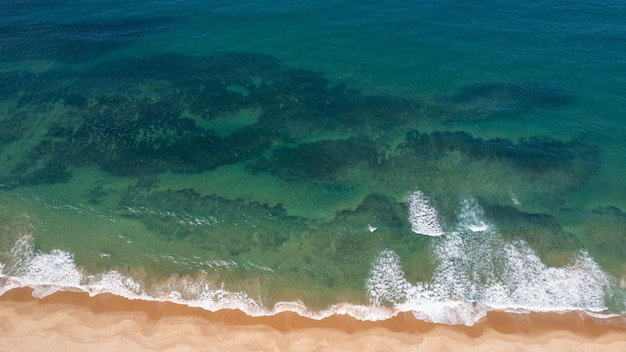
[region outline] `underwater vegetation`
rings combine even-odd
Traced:
[[[384,161],[381,156],[391,151],[384,142],[430,118],[429,109],[419,98],[365,95],[342,84],[335,84],[320,74],[302,69],[291,69],[271,56],[253,53],[227,52],[198,57],[168,54],[138,59],[120,59],[68,74],[54,71],[42,73],[10,72],[2,75],[0,94],[14,105],[1,122],[6,128],[0,141],[6,143],[17,139],[25,129],[19,127],[23,115],[45,114],[47,131],[30,150],[29,160],[19,164],[11,175],[21,174],[21,183],[54,182],[65,180],[66,166],[79,166],[92,163],[114,175],[138,176],[166,171],[196,173],[258,157],[264,152],[271,151],[270,160],[259,160],[249,170],[266,170],[288,178],[296,177],[333,180],[336,173],[359,162],[371,168]],[[464,132],[434,132],[430,134],[409,134],[405,144],[417,154],[435,156],[443,151],[458,150],[469,158],[487,158],[510,161],[514,165],[539,172],[553,168],[568,168],[572,162],[593,160],[594,147],[578,142],[563,142],[535,137],[515,143],[504,139],[479,140]],[[508,92],[495,100],[514,100],[516,106],[556,106],[567,101],[542,84],[498,87],[488,86],[471,87],[450,101],[457,107],[467,105],[468,96],[487,94],[492,91]],[[259,112],[255,123],[240,126],[227,134],[212,129],[210,121],[227,119],[251,108]],[[330,132],[345,136],[342,141],[335,137],[298,145],[298,140]]]
[[[479,172],[484,167],[517,170],[517,179],[534,181],[536,193],[553,194],[584,183],[600,162],[597,148],[581,140],[563,141],[542,137],[530,137],[515,141],[499,138],[483,140],[462,131],[435,131],[420,134],[415,128],[434,119],[433,110],[457,112],[486,96],[498,106],[512,106],[518,110],[565,105],[572,97],[559,88],[540,83],[514,84],[482,84],[468,87],[458,94],[447,99],[447,105],[432,105],[419,97],[365,94],[340,82],[333,82],[319,73],[286,65],[270,55],[242,52],[224,52],[200,56],[189,56],[173,53],[100,62],[90,67],[38,72],[11,71],[0,74],[0,96],[4,101],[0,124],[0,156],[5,161],[0,180],[6,189],[33,184],[67,182],[76,168],[93,165],[111,175],[140,178],[163,173],[198,174],[231,164],[243,163],[250,174],[267,173],[289,181],[321,182],[341,187],[369,189],[373,193],[385,193],[384,189],[397,189],[391,196],[398,200],[416,186],[436,189],[435,179],[454,184],[453,179],[464,174],[470,176],[478,189],[504,185],[502,178],[485,179]]]
[[[80,111],[75,118],[82,122],[77,126],[60,124],[51,128],[46,136],[57,142],[49,150],[62,152],[75,166],[95,160],[98,166],[114,175],[137,175],[157,173],[168,170],[176,172],[197,172],[240,160],[248,156],[241,147],[245,144],[219,137],[212,131],[200,128],[193,119],[182,117],[182,106],[174,99],[163,99],[156,102],[149,101],[144,98],[135,99],[121,96],[104,99]]]
[[[280,227],[285,228],[298,219],[288,216],[286,211],[279,205],[273,207],[253,201],[247,201],[242,199],[230,200],[217,196],[202,195],[192,189],[145,192],[145,187],[139,185],[126,190],[120,202],[124,216],[139,219],[150,229],[161,236],[170,240],[185,240],[196,244],[207,251],[216,252],[224,252],[229,255],[238,255],[251,250],[254,247],[263,249],[276,248],[286,241],[285,232],[281,232]]]
[[[459,93],[448,96],[439,97],[434,100],[443,108],[451,110],[440,115],[442,120],[477,120],[493,118],[505,115],[515,115],[542,108],[556,108],[568,105],[574,100],[572,94],[565,89],[556,85],[539,82],[484,82],[464,87]]]
[[[170,241],[187,241],[204,250],[207,258],[228,259],[240,262],[251,262],[260,263],[283,276],[295,275],[291,280],[306,287],[313,285],[325,287],[360,290],[368,273],[371,259],[384,248],[392,248],[399,253],[408,255],[427,250],[429,238],[411,235],[404,204],[380,194],[369,194],[355,210],[343,210],[331,221],[315,221],[302,217],[290,216],[281,205],[271,206],[257,202],[240,199],[231,200],[212,195],[207,196],[190,189],[159,191],[147,191],[146,187],[139,184],[128,189],[120,203],[125,217],[139,220],[155,234]],[[417,277],[423,277],[428,274],[428,262],[425,256],[423,266],[408,269],[408,273]],[[378,226],[374,232],[367,227],[371,221]]]
[[[531,137],[527,139],[520,139],[517,143],[511,140],[498,138],[486,140],[475,138],[466,132],[442,132],[436,131],[429,134],[421,134],[416,131],[409,131],[407,135],[406,142],[401,148],[406,148],[421,157],[436,158],[445,153],[455,151],[461,153],[471,160],[488,159],[500,162],[506,162],[525,171],[539,173],[548,172],[555,169],[562,169],[568,172],[578,173],[575,171],[592,172],[599,163],[599,154],[597,148],[578,140],[564,142],[544,137]]]
[[[414,129],[430,118],[432,107],[418,97],[367,95],[340,83],[332,82],[320,73],[287,66],[272,56],[256,53],[226,52],[202,56],[188,56],[171,53],[142,58],[124,58],[69,72],[53,70],[40,73],[8,72],[0,75],[0,92],[6,104],[5,112],[0,120],[0,153],[6,162],[0,173],[0,181],[6,189],[33,184],[67,182],[76,168],[92,165],[113,176],[135,177],[138,181],[153,178],[158,187],[158,175],[164,173],[199,174],[228,164],[243,163],[250,174],[267,173],[289,181],[320,182],[341,187],[368,189],[373,194],[391,197],[390,207],[402,206],[406,193],[419,186],[432,191],[441,183],[451,190],[459,177],[473,177],[476,189],[504,188],[509,183],[502,178],[487,179],[477,171],[486,165],[517,170],[517,178],[535,181],[534,192],[550,194],[583,183],[599,163],[598,151],[594,146],[578,140],[562,141],[541,137],[532,137],[515,141],[497,138],[484,140],[466,132],[436,131],[422,134]],[[95,188],[88,197],[91,204],[98,204],[101,197],[118,192],[119,205],[140,208],[155,204],[166,212],[173,209],[170,203],[191,214],[212,213],[211,204],[221,204],[225,213],[240,213],[247,207],[253,207],[251,218],[280,209],[266,209],[252,199],[241,199],[242,204],[233,205],[215,195],[203,195],[181,184],[181,189],[152,194],[144,189],[142,201],[128,198],[137,191],[113,191]],[[557,106],[567,102],[558,89],[539,84],[512,86],[473,86],[448,101],[456,109],[466,107],[473,96],[488,95],[493,91],[507,92],[492,98],[506,104],[527,107]],[[164,229],[175,238],[194,238],[193,232],[159,223],[150,228]],[[397,228],[403,215],[385,215],[385,208],[379,206],[371,218],[390,217]],[[235,120],[227,132],[219,130],[219,121]],[[254,120],[236,120],[238,115],[254,111]],[[288,218],[285,214],[276,214],[275,218]],[[151,222],[165,221],[156,217]],[[281,242],[270,239],[267,243]]]
[[[266,172],[286,180],[329,183],[351,188],[367,188],[400,199],[407,196],[407,191],[417,187],[430,193],[439,191],[443,197],[465,197],[468,193],[506,197],[511,191],[511,184],[522,185],[521,193],[528,197],[533,197],[558,204],[572,188],[583,184],[596,170],[599,164],[599,151],[593,146],[579,140],[565,142],[543,137],[532,137],[515,141],[497,138],[485,140],[460,131],[438,131],[423,133],[413,130],[406,133],[405,139],[394,147],[371,137],[361,136],[342,139],[325,139],[272,149],[249,165],[248,170],[253,173]],[[492,198],[490,202],[498,202]]]
[[[26,129],[25,124],[28,120],[24,113],[20,116],[10,120],[4,120],[0,121],[0,145],[6,144],[20,139],[22,138]]]
[[[600,263],[607,264],[608,267],[615,267],[615,263],[621,263],[626,256],[626,214],[620,208],[613,206],[605,206],[596,208],[592,210],[590,216],[585,217],[584,226],[584,235],[583,240],[586,246],[592,254],[599,254],[598,256]]]
[[[488,218],[494,220],[497,224],[498,229],[504,239],[509,240],[521,239],[528,244],[547,265],[556,266],[560,266],[566,264],[568,260],[579,253],[584,246],[575,235],[565,232],[553,216],[546,214],[535,214],[525,213],[518,210],[511,206],[486,206],[485,211]]]
[[[266,159],[257,161],[250,169],[267,171],[287,179],[309,179],[321,181],[335,181],[342,170],[353,167],[375,168],[382,156],[376,143],[366,138],[360,137],[352,137],[347,139],[335,140],[324,140],[301,144],[292,148],[283,147],[273,150],[272,156]]]
[[[191,173],[200,172],[254,157],[269,147],[326,131],[343,131],[347,136],[354,131],[373,131],[415,120],[416,103],[392,97],[365,96],[340,85],[334,85],[320,74],[300,69],[289,69],[274,58],[263,54],[231,52],[199,57],[188,57],[177,54],[166,54],[140,59],[123,59],[104,63],[76,72],[47,71],[42,73],[10,72],[2,75],[0,94],[12,105],[1,122],[8,127],[18,126],[23,115],[31,116],[28,128],[38,125],[48,127],[45,133],[25,148],[31,153],[8,173],[20,184],[60,182],[67,179],[68,167],[94,164],[114,175],[136,176],[167,171]],[[211,121],[230,118],[234,115],[250,109],[259,111],[258,121],[251,125],[243,125],[226,135],[210,128]],[[13,141],[27,129],[11,128],[2,133],[2,141]],[[37,114],[41,121],[32,119]]]

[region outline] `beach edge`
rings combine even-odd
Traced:
[[[304,317],[292,312],[283,312],[268,316],[254,317],[237,310],[222,310],[214,312],[169,302],[132,300],[110,294],[101,294],[91,297],[85,292],[58,292],[41,299],[34,297],[30,288],[15,288],[0,296],[0,316],[4,317],[0,327],[0,351],[72,350],[109,351],[113,348],[123,348],[129,351],[216,351],[239,350],[280,351],[300,350],[358,350],[363,351],[402,350],[421,351],[434,350],[539,350],[566,351],[584,350],[617,351],[626,350],[626,324],[622,317],[614,319],[597,318],[577,312],[559,313],[524,313],[490,312],[487,317],[473,326],[435,324],[419,321],[411,313],[402,313],[390,319],[375,321],[362,321],[346,315],[336,315],[319,320]]]

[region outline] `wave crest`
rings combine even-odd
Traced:
[[[567,311],[580,310],[595,312],[606,311],[605,294],[614,282],[586,252],[582,251],[565,267],[547,267],[524,241],[506,243],[496,234],[464,237],[459,234],[450,234],[434,245],[433,251],[437,265],[431,281],[412,284],[405,277],[399,256],[387,248],[375,259],[367,282],[368,294],[372,303],[376,305],[387,304],[400,311],[410,311],[419,319],[436,323],[472,325],[486,315],[487,310]]]
[[[444,233],[439,221],[438,211],[430,204],[431,200],[422,191],[416,191],[407,198],[407,202],[409,210],[409,219],[412,231],[419,234],[431,236],[440,236]]]

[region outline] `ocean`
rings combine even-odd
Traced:
[[[626,5],[619,1],[333,1],[321,2],[299,1],[25,1],[0,3],[0,294],[19,287],[31,287],[38,298],[60,291],[116,294],[125,298],[173,302],[209,310],[238,309],[255,316],[291,311],[316,319],[344,313],[362,320],[382,320],[404,312],[427,322],[471,326],[491,312],[579,312],[599,317],[626,317],[626,40]]]

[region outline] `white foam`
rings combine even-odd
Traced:
[[[207,261],[201,262],[201,264],[207,267],[212,268],[219,268],[234,269],[238,267],[237,263],[231,260],[213,260],[211,261]]]
[[[479,225],[468,225],[468,229],[473,232],[482,232],[488,229],[490,227],[486,224],[483,224]]]
[[[412,284],[407,281],[402,270],[399,257],[390,250],[385,250],[374,260],[367,286],[369,296],[373,304],[392,304],[394,308],[403,311],[412,311],[417,318],[436,323],[471,325],[482,318],[488,309],[522,309],[532,311],[559,311],[580,310],[600,312],[606,310],[605,291],[611,284],[611,279],[586,252],[582,252],[568,265],[559,268],[547,267],[527,244],[520,240],[508,243],[492,232],[489,236],[463,236],[459,234],[449,234],[433,247],[433,252],[437,265],[431,281]]]
[[[486,307],[466,302],[452,300],[442,301],[426,301],[413,299],[397,306],[398,310],[410,312],[418,319],[426,322],[453,325],[461,325],[472,326],[486,316],[487,311]]]
[[[417,318],[430,322],[471,325],[485,316],[489,309],[521,309],[533,311],[565,311],[569,310],[606,311],[605,294],[613,281],[586,252],[582,251],[567,265],[559,268],[546,266],[529,246],[521,240],[506,242],[485,218],[483,209],[474,198],[462,199],[456,230],[436,239],[433,243],[432,252],[435,269],[430,282],[409,283],[405,277],[399,256],[386,248],[374,260],[366,285],[370,301],[375,305],[390,305],[400,311],[412,311]],[[439,232],[442,228],[431,219],[436,219],[436,211],[428,205],[428,199],[420,192],[416,192],[409,198],[410,218],[414,232]],[[480,236],[468,235],[481,232]]]
[[[515,194],[511,193],[511,200],[514,205],[519,206],[521,205],[521,203],[518,198],[517,198]]]
[[[475,199],[471,198],[466,198],[461,201],[461,209],[458,216],[458,231],[463,232],[469,230],[472,232],[483,232],[489,229],[491,225],[485,220],[484,211]]]
[[[367,306],[344,303],[334,305],[323,314],[327,316],[338,315],[347,315],[363,321],[376,321],[389,319],[397,315],[399,311],[385,307]]]
[[[412,286],[405,278],[401,265],[399,256],[393,251],[386,249],[381,252],[374,261],[369,277],[366,282],[367,289],[370,300],[373,304],[380,305],[387,303],[397,304],[406,300],[408,296],[408,293]]]
[[[27,231],[20,234],[19,238],[16,240],[10,250],[3,256],[7,257],[7,263],[3,263],[7,268],[7,274],[10,275],[17,273],[26,269],[28,265],[35,255],[33,248],[34,248],[34,236],[29,232]]]
[[[0,263],[0,295],[14,288],[27,287],[33,288],[33,295],[42,298],[59,291],[87,292],[90,296],[107,293],[130,299],[138,299],[150,301],[166,301],[213,311],[225,309],[238,309],[252,316],[266,316],[285,311],[290,311],[314,319],[320,319],[339,314],[349,315],[361,320],[381,320],[393,317],[398,311],[387,307],[358,305],[347,303],[339,303],[323,310],[312,310],[298,302],[280,302],[270,308],[263,306],[260,298],[254,299],[243,292],[236,292],[226,289],[223,284],[216,284],[210,280],[208,274],[200,272],[195,277],[174,275],[163,281],[147,287],[135,279],[116,270],[107,271],[101,274],[83,275],[81,269],[77,267],[71,253],[57,249],[49,253],[35,252],[33,244],[35,238],[30,234],[26,234],[17,240],[10,252],[11,263]],[[233,267],[234,262],[211,262],[206,266]],[[395,253],[389,251],[392,261]],[[253,265],[262,269],[271,271],[271,269]]]
[[[271,268],[266,266],[256,264],[249,261],[246,261],[247,264],[243,264],[244,268],[253,268],[264,271],[269,272],[274,272],[274,269]]]
[[[299,302],[279,302],[273,307],[263,306],[261,298],[254,298],[243,292],[234,292],[211,280],[208,274],[201,272],[194,276],[174,276],[148,287],[132,277],[115,270],[87,276],[76,266],[72,254],[61,250],[54,250],[49,253],[34,252],[32,235],[26,234],[17,241],[10,252],[9,262],[0,263],[0,294],[17,287],[32,287],[36,297],[44,297],[60,290],[82,291],[94,295],[108,293],[127,298],[154,301],[168,301],[213,311],[224,309],[238,309],[252,316],[264,316],[289,311],[314,319],[323,319],[332,315],[345,314],[360,320],[386,320],[402,312],[412,312],[417,319],[436,323],[472,325],[484,317],[488,309],[566,310],[604,311],[604,289],[612,281],[584,251],[566,267],[549,269],[523,241],[506,243],[491,229],[481,236],[467,236],[458,232],[434,239],[433,253],[437,266],[430,282],[410,283],[405,277],[400,257],[389,249],[383,250],[374,260],[366,285],[371,305],[339,303],[323,310],[312,310]],[[230,263],[220,263],[219,267],[230,267]]]
[[[140,284],[130,277],[126,276],[115,270],[112,270],[100,275],[93,275],[89,277],[89,280],[84,287],[84,290],[88,292],[90,296],[93,296],[104,293],[110,293],[119,296],[131,299],[135,299],[140,298],[145,299],[149,297],[145,292]]]
[[[480,314],[473,309],[472,304],[450,299],[450,297],[442,297],[428,287],[430,285],[423,283],[412,284],[408,282],[402,269],[399,256],[393,251],[386,249],[380,253],[374,261],[366,286],[370,300],[374,305],[379,306],[389,304],[397,311],[412,312],[416,318],[429,322],[449,324],[457,324],[472,325],[478,319]]]
[[[0,294],[14,288],[28,285],[34,288],[33,295],[41,298],[63,289],[73,290],[80,287],[82,276],[75,264],[71,253],[57,249],[47,253],[34,253],[34,237],[31,232],[25,231],[17,239],[11,248],[5,255],[7,262],[1,263],[4,269],[2,270],[3,284],[0,290]]]
[[[164,218],[169,218],[181,225],[192,226],[211,226],[220,222],[215,216],[196,216],[188,214],[184,212],[179,213],[170,211],[158,211],[143,207],[135,208],[124,206],[122,212],[126,214],[139,215],[147,215],[158,216]]]
[[[40,253],[34,256],[28,265],[27,271],[23,278],[29,282],[40,284],[50,284],[67,286],[80,287],[82,276],[75,265],[73,255],[65,251],[56,249],[48,253]]]
[[[416,191],[409,196],[407,200],[409,211],[409,219],[412,231],[419,234],[431,236],[440,236],[444,233],[439,221],[438,211],[430,205],[430,199],[420,191]]]

